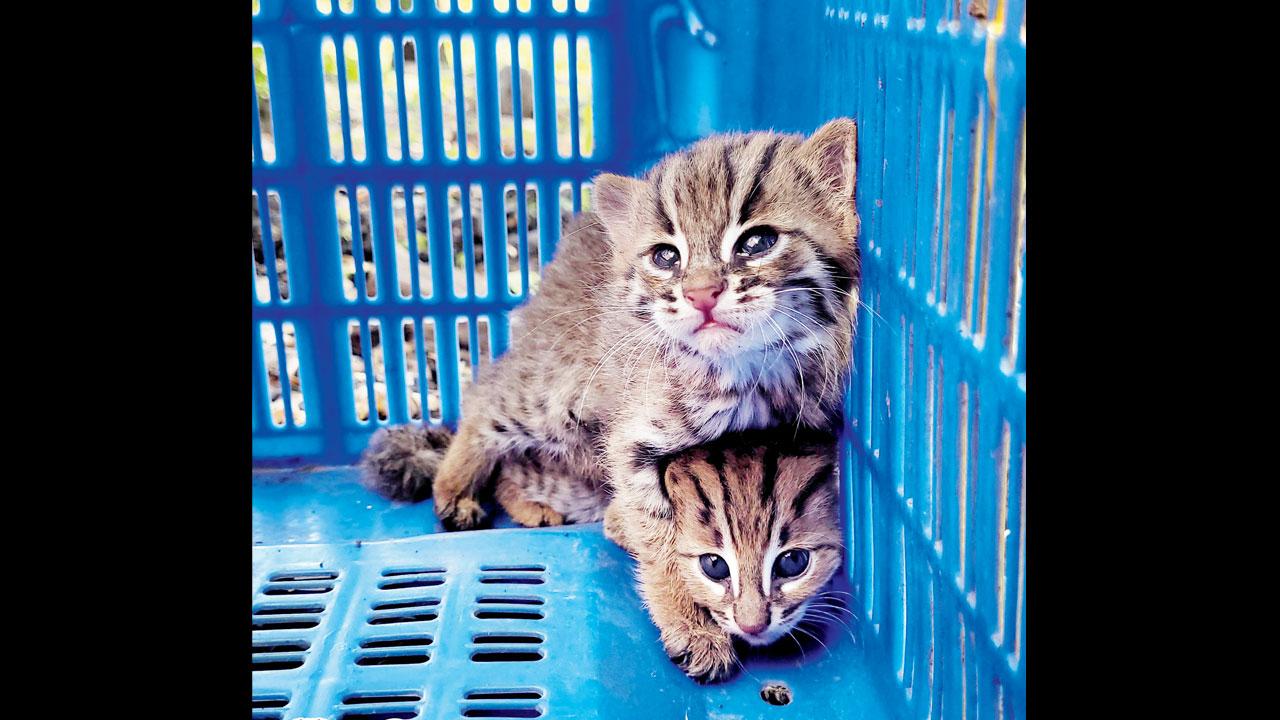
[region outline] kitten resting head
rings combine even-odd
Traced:
[[[839,515],[836,440],[830,434],[806,433],[794,439],[790,429],[731,434],[671,457],[662,479],[674,509],[674,550],[680,557],[680,579],[688,593],[725,631],[755,645],[768,645],[788,633],[803,618],[809,603],[840,567],[843,555]]]
[[[793,351],[804,352],[830,339],[847,340],[840,330],[851,328],[859,275],[856,241],[858,220],[854,204],[856,127],[852,119],[831,120],[810,137],[764,132],[712,136],[662,160],[641,179],[604,174],[594,180],[593,205],[611,240],[619,301],[662,330],[663,339],[715,362],[789,342]]]

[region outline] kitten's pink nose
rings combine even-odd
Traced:
[[[767,619],[756,624],[752,624],[739,620],[738,624],[740,629],[745,633],[751,635],[759,635],[765,630],[768,624]]]
[[[722,279],[718,284],[693,288],[685,287],[684,292],[685,298],[697,310],[707,315],[715,306],[718,298],[725,288],[725,283]]]

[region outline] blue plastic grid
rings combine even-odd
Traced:
[[[420,331],[414,334],[423,414],[430,388],[438,392],[442,422],[456,423],[460,393],[458,319],[465,317],[470,369],[480,366],[479,318],[486,318],[494,356],[507,346],[505,312],[527,296],[531,267],[523,203],[517,202],[520,291],[507,292],[506,262],[485,263],[487,294],[476,296],[472,243],[461,243],[467,291],[454,293],[447,188],[477,183],[484,197],[484,259],[506,258],[501,197],[506,183],[538,188],[538,264],[551,260],[559,236],[559,185],[571,183],[573,210],[581,209],[581,186],[600,170],[636,172],[670,149],[710,131],[767,127],[804,132],[839,114],[859,120],[859,210],[863,220],[864,285],[842,468],[849,506],[848,578],[861,606],[860,625],[875,670],[896,688],[902,717],[1025,717],[1025,27],[1022,1],[992,2],[990,21],[974,20],[955,2],[647,2],[533,3],[476,1],[468,13],[417,0],[406,13],[398,1],[333,3],[325,15],[312,2],[263,2],[253,24],[269,75],[272,149],[267,160],[255,110],[254,187],[262,229],[269,300],[254,299],[255,341],[265,323],[275,335],[275,367],[299,366],[307,420],[295,423],[288,381],[279,388],[283,427],[273,422],[264,344],[253,343],[254,460],[261,465],[343,464],[352,461],[376,426],[409,420],[402,339],[397,332],[384,333],[387,419],[357,420],[347,323],[361,323],[362,358],[370,358],[369,321],[395,329],[403,318],[434,323],[439,383],[431,384]],[[417,55],[424,156],[389,159],[375,52],[383,35],[429,49],[448,36],[456,54],[464,34],[476,43],[480,142],[471,158],[462,131],[457,160],[446,158],[437,63]],[[505,34],[514,44],[525,35],[532,43],[537,152],[526,156],[518,126],[514,158],[502,157],[493,44]],[[569,124],[571,156],[557,154],[553,41],[559,36],[591,43],[594,149],[581,158],[577,118]],[[334,190],[369,190],[377,296],[344,295]],[[432,295],[421,299],[417,263],[409,263],[412,298],[395,292],[392,188],[425,185]],[[320,44],[330,38],[341,59],[348,34],[358,49],[365,158],[355,162],[345,77],[338,72],[344,162],[331,160]],[[288,274],[288,298],[281,296],[273,255],[268,194],[278,195]],[[408,149],[406,88],[396,83],[400,147]],[[462,192],[462,236],[471,237],[468,192]],[[296,361],[286,356],[284,322],[296,333]],[[577,81],[570,55],[569,107],[577,107]],[[456,118],[465,117],[464,93],[456,92]],[[454,88],[462,88],[462,72],[454,63]],[[364,404],[377,406],[369,382]],[[402,81],[403,56],[392,76]]]

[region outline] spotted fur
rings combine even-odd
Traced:
[[[793,439],[789,433],[754,431],[728,434],[711,443],[685,451],[667,462],[661,481],[673,507],[670,518],[660,523],[637,522],[625,504],[613,503],[606,510],[605,531],[609,537],[637,557],[639,588],[669,654],[690,675],[703,681],[724,678],[734,669],[734,636],[754,645],[766,645],[788,635],[805,617],[810,604],[839,568],[843,554],[839,521],[835,438],[825,433],[805,433]],[[779,577],[773,570],[777,557],[793,548],[808,551],[806,571],[792,578]],[[700,558],[709,552],[726,560],[732,575],[722,580],[711,579],[701,569]],[[741,624],[756,628],[756,632],[744,632]]]
[[[569,521],[601,519],[609,494],[654,522],[665,522],[673,510],[658,481],[658,459],[733,431],[764,427],[831,428],[839,421],[843,386],[850,359],[859,274],[854,186],[855,127],[851,120],[838,118],[808,137],[767,132],[712,136],[664,159],[640,179],[604,174],[595,179],[592,211],[569,222],[537,296],[512,314],[512,346],[466,393],[459,430],[435,472],[418,473],[403,487],[433,483],[436,511],[448,527],[466,529],[484,521],[479,499],[505,464],[529,457],[556,463],[573,487],[602,489],[590,498],[575,491],[566,506],[548,506]],[[700,328],[704,316],[686,297],[692,287],[724,285],[714,313],[727,327]],[[767,253],[748,259],[734,255],[734,244],[749,230],[769,227],[779,240]],[[668,271],[655,267],[652,250],[661,244],[679,248],[681,263]]]

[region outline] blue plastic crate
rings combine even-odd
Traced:
[[[961,2],[559,0],[260,1],[252,26],[263,62],[254,71],[254,202],[263,240],[256,252],[253,332],[255,717],[786,717],[1025,718],[1025,2],[990,2],[990,20],[974,20]],[[841,114],[857,118],[864,281],[841,465],[849,553],[843,578],[858,619],[800,657],[748,657],[745,672],[722,686],[696,687],[667,661],[632,586],[628,556],[603,539],[598,525],[535,530],[513,528],[442,535],[428,505],[389,504],[355,485],[350,465],[376,427],[409,421],[412,407],[429,422],[457,423],[460,395],[477,369],[508,346],[506,312],[522,302],[557,246],[562,186],[577,212],[591,177],[601,170],[638,173],[664,153],[712,131],[767,128],[806,132]],[[507,47],[515,60],[512,107],[532,99],[533,117],[505,122],[498,50]],[[416,245],[418,208],[424,208],[429,263],[396,258],[397,223]],[[378,326],[381,383],[356,384],[354,371],[375,355],[371,327]],[[785,681],[795,698],[785,708],[766,704],[758,693],[766,681]],[[347,285],[337,207],[345,203],[353,251]],[[366,268],[358,219],[367,192],[371,267]],[[452,238],[450,188],[457,192],[461,243]],[[473,185],[484,244],[471,243]],[[441,67],[454,89],[451,108],[442,108]],[[460,58],[475,49],[474,95]],[[537,198],[505,207],[504,190]],[[384,38],[391,45],[391,70],[381,72]],[[390,135],[384,97],[395,96]],[[420,121],[420,156],[408,126]],[[454,61],[438,61],[446,38]],[[557,44],[568,57],[557,72]]]

